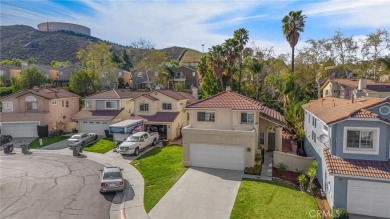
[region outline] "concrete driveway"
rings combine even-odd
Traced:
[[[4,144],[2,144],[2,146],[4,145],[13,144],[15,148],[19,148],[21,144],[28,144],[35,140],[37,138],[35,137],[19,137],[17,138],[13,138],[12,141]],[[3,147],[0,147],[1,152],[3,149]]]
[[[170,190],[150,212],[149,215],[152,219],[181,219],[186,218],[219,219],[229,218],[238,192],[243,173],[242,171],[238,171],[217,169],[206,168],[190,167],[185,173]]]
[[[67,139],[60,141],[43,147],[38,149],[47,150],[58,150],[68,148],[67,141],[69,140]],[[106,136],[98,136],[98,140],[103,138]],[[94,142],[96,142],[95,140]]]
[[[9,155],[0,155],[0,183],[1,203],[0,218],[109,218],[111,203],[113,201],[115,194],[100,195],[99,191],[99,170],[103,165],[86,159],[82,159],[69,156],[54,154],[36,154],[24,155],[20,153]]]

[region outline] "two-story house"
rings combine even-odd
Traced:
[[[7,85],[11,84],[11,80],[14,78],[15,78],[19,77],[22,69],[20,67],[7,65],[2,65],[1,63],[0,68],[0,77],[4,77],[5,81],[4,81],[6,85]]]
[[[136,92],[130,92],[125,89],[114,89],[106,91],[100,93],[83,98],[84,104],[84,109],[77,113],[77,114],[72,118],[78,122],[78,128],[79,132],[90,133],[88,132],[96,133],[99,135],[105,135],[105,130],[109,130],[109,125],[119,122],[128,118],[134,111],[134,102],[131,100],[144,93]]]
[[[175,82],[184,82],[186,88],[190,88],[191,86],[195,87],[199,87],[200,83],[200,76],[197,72],[196,69],[194,69],[190,67],[182,65],[181,65],[177,68],[177,72],[174,78]]]
[[[0,119],[2,134],[8,134],[14,137],[38,137],[37,128],[38,125],[48,125],[48,131],[59,128],[56,124],[61,123],[66,123],[66,131],[71,131],[74,126],[72,124],[72,118],[79,110],[79,96],[77,95],[62,89],[46,88],[34,88],[20,91],[1,98],[2,106],[2,112],[0,116]]]
[[[357,99],[348,100],[334,97],[326,97],[321,99],[311,101],[303,106],[305,118],[304,127],[306,135],[305,144],[305,150],[308,156],[314,157],[318,160],[317,178],[324,191],[331,208],[345,208],[349,212],[355,214],[379,217],[389,217],[390,213],[390,100],[386,98],[361,97]]]
[[[208,98],[189,105],[185,108],[189,111],[190,125],[182,129],[183,139],[183,165],[238,170],[244,170],[244,168],[254,166],[255,162],[255,154],[259,153],[259,149],[263,148],[267,150],[282,150],[282,128],[286,126],[286,122],[283,116],[279,113],[262,105],[261,103],[252,99],[231,91],[224,91]]]
[[[321,88],[323,93],[323,97],[334,97],[346,99],[350,99],[353,95],[355,99],[363,96],[378,97],[382,98],[386,97],[390,97],[390,83],[379,83],[368,79],[362,78],[358,80],[356,79],[331,79],[326,81]]]

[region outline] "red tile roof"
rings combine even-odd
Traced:
[[[329,154],[329,150],[325,149],[323,152],[328,172],[330,173],[343,175],[356,176],[379,178],[390,179],[390,161],[380,161],[366,160],[346,159],[340,158]]]
[[[41,88],[37,89],[25,89],[11,94],[3,97],[0,99],[3,100],[9,98],[13,98],[13,97],[17,98],[28,94],[34,95],[42,97],[46,99],[55,99],[62,98],[79,97],[79,96],[75,94],[70,92],[63,89],[51,88]]]
[[[197,108],[219,108],[235,110],[252,110],[259,111],[261,116],[265,117],[265,118],[277,123],[283,126],[287,125],[284,117],[278,112],[264,106],[259,102],[251,98],[242,95],[232,91],[225,91],[200,101],[194,103],[187,106],[188,109]]]
[[[100,93],[96,94],[83,98],[84,99],[130,99],[135,98],[143,94],[146,94],[146,92],[132,92],[126,89],[111,89],[113,90],[104,91]]]
[[[150,124],[151,123],[169,123],[174,122],[174,121],[177,117],[179,114],[179,112],[158,112],[154,115],[148,116],[141,115],[135,116],[133,115],[129,118],[132,119],[143,119]]]
[[[79,112],[73,116],[73,119],[78,120],[110,120],[114,118],[125,109],[123,108],[119,110],[94,110],[96,111],[83,110]]]
[[[178,92],[170,90],[155,90],[158,92],[163,94],[176,100],[184,100],[189,98],[185,96],[184,96]]]
[[[363,109],[367,109],[372,107],[386,102],[390,102],[390,99],[384,98],[361,97],[353,101],[345,99],[338,98],[332,97],[325,97],[320,99],[310,101],[310,102],[303,105],[302,107],[312,113],[317,117],[327,124],[332,124],[339,121],[346,119],[352,116],[356,118],[364,118],[363,115],[367,117],[373,117],[375,114],[368,115],[368,112],[359,112]]]
[[[351,117],[356,118],[379,118],[379,116],[378,115],[374,113],[364,109],[361,109],[357,111],[351,115]]]

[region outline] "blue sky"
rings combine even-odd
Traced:
[[[389,31],[390,23],[390,0],[349,0],[343,1],[337,0],[315,1],[307,0],[303,1],[271,0],[258,1],[254,0],[190,0],[186,1],[172,0],[168,1],[158,0],[135,1],[119,0],[94,1],[88,0],[54,0],[50,1],[40,0],[1,0],[0,4],[1,20],[1,25],[25,24],[36,28],[39,23],[49,21],[69,22],[84,25],[90,28],[93,36],[106,40],[124,45],[129,45],[141,37],[154,43],[157,49],[173,46],[182,46],[191,48],[201,51],[203,43],[206,50],[213,45],[223,43],[225,39],[231,37],[234,30],[243,27],[249,30],[250,41],[260,47],[274,47],[275,53],[289,53],[290,49],[281,31],[281,20],[290,10],[302,10],[307,17],[305,30],[301,35],[301,40],[298,45],[298,49],[306,45],[304,41],[310,38],[316,39],[329,38],[338,30],[342,32],[347,36],[353,36],[357,39],[364,39],[364,36],[380,28]]]

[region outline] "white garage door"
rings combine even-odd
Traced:
[[[222,169],[239,170],[244,170],[245,164],[244,151],[244,147],[240,147],[217,145],[190,144],[190,152],[191,166],[206,167]]]
[[[14,123],[10,123],[6,122],[8,123],[1,123],[1,134],[7,135],[11,135],[13,137],[38,137],[37,127],[39,124],[39,122]]]
[[[390,216],[390,182],[386,183],[372,182],[366,181],[348,180],[347,206],[347,211],[350,213],[365,215],[380,217],[389,218]]]
[[[109,125],[107,121],[79,121],[79,132],[82,133],[95,133],[98,135],[105,135],[105,134],[104,130],[108,130],[109,129]]]

